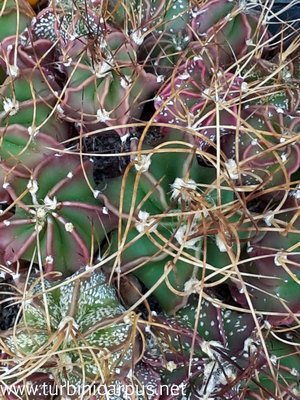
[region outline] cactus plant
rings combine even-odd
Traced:
[[[15,79],[8,77],[0,89],[0,94],[2,98],[0,105],[0,120],[1,132],[4,132],[6,127],[13,124],[19,124],[28,129],[28,135],[36,135],[39,130],[60,141],[67,140],[70,136],[70,128],[65,122],[60,120],[59,113],[53,108],[57,105],[60,88],[52,75],[46,77],[38,70],[24,69],[21,75]]]
[[[11,274],[16,284],[15,301],[22,306],[14,327],[1,333],[0,345],[1,385],[24,388],[29,384],[40,389],[45,384],[55,390],[65,383],[88,384],[92,390],[105,384],[120,390],[109,397],[113,400],[128,398],[162,400],[189,398],[247,400],[266,398],[295,399],[299,398],[299,275],[298,271],[300,154],[299,141],[299,42],[290,26],[283,27],[282,35],[271,38],[268,29],[275,19],[270,6],[260,1],[215,0],[196,2],[189,0],[95,1],[89,0],[25,1],[5,0],[0,3],[0,158],[0,270],[7,275]],[[27,391],[25,398],[47,400],[52,396],[40,393],[34,397]],[[169,394],[172,387],[181,383],[183,392]],[[78,398],[62,389],[56,396]],[[94,400],[102,400],[102,394],[80,396]],[[125,389],[131,385],[135,388],[130,396]],[[109,285],[99,267],[109,276]],[[12,393],[7,400],[16,400]]]
[[[224,73],[220,70],[213,73],[209,70],[203,60],[195,54],[176,69],[174,76],[171,80],[159,93],[155,100],[155,107],[157,111],[155,121],[164,124],[161,129],[164,134],[167,134],[177,126],[181,127],[188,127],[195,132],[194,141],[201,150],[206,150],[210,147],[213,147],[217,136],[218,125],[220,126],[221,136],[227,134],[233,130],[237,123],[238,115],[238,103],[244,89],[244,81],[233,74],[229,73]],[[228,105],[217,112],[215,105],[219,98]],[[179,129],[184,133],[184,128]],[[188,137],[192,137],[189,133]]]
[[[215,187],[216,169],[207,167],[199,167],[195,156],[183,142],[170,141],[159,145],[153,153],[140,155],[127,169],[124,181],[122,176],[108,181],[107,186],[99,197],[111,212],[122,216],[123,224],[119,226],[119,230],[111,232],[109,254],[116,254],[116,260],[109,263],[111,267],[119,268],[122,273],[126,274],[131,271],[149,289],[154,286],[153,294],[165,310],[170,312],[182,306],[187,298],[185,292],[194,279],[201,279],[202,273],[211,277],[207,279],[217,280],[225,276],[232,263],[230,256],[237,255],[236,241],[249,234],[248,229],[243,223],[244,213],[237,210],[233,192],[227,187],[225,177],[222,188],[220,202]],[[231,217],[231,229],[226,223],[226,215]],[[240,232],[236,236],[232,233],[235,229]],[[207,255],[203,255],[203,248],[207,249]],[[216,271],[223,269],[220,276]],[[156,282],[161,282],[160,286],[156,287]],[[164,274],[168,274],[168,278],[164,278]]]
[[[9,265],[21,259],[40,261],[47,271],[55,269],[67,274],[91,263],[92,249],[97,251],[109,225],[113,227],[116,222],[114,218],[109,216],[107,211],[95,197],[95,193],[89,186],[86,179],[92,182],[92,163],[86,160],[82,165],[78,156],[58,153],[47,157],[35,167],[30,178],[17,177],[6,185],[5,189],[15,203],[15,215],[0,223],[1,235],[1,247],[4,251],[4,262]],[[37,240],[40,244],[40,251],[36,253]]]
[[[293,325],[295,322],[294,314],[298,313],[300,309],[299,296],[298,290],[299,284],[299,254],[299,225],[298,210],[299,206],[298,193],[298,189],[293,189],[283,207],[278,210],[270,210],[264,213],[264,219],[259,223],[260,230],[258,234],[253,238],[249,240],[247,251],[243,256],[245,261],[240,270],[250,274],[243,279],[247,284],[247,290],[251,297],[251,301],[254,307],[259,311],[266,313],[268,321],[275,326],[280,325]],[[244,292],[235,288],[233,291],[235,297],[241,304],[245,304]]]
[[[27,290],[26,300],[22,304],[22,319],[13,331],[2,340],[9,358],[0,361],[8,366],[8,372],[2,374],[2,380],[9,382],[9,373],[10,367],[16,369],[16,382],[20,379],[26,369],[33,371],[38,367],[40,372],[48,375],[48,382],[53,380],[63,392],[67,382],[74,387],[78,392],[90,385],[97,385],[107,383],[119,377],[125,376],[134,365],[139,353],[138,337],[134,335],[134,326],[129,319],[123,321],[124,308],[119,302],[114,288],[106,283],[106,279],[102,272],[81,271],[62,282],[36,279],[32,281]],[[18,357],[18,364],[14,365],[10,358],[14,355]],[[37,356],[34,362],[32,358],[33,354]],[[37,379],[32,376],[36,383]],[[62,396],[67,394],[62,392]]]
[[[239,63],[240,58],[254,51],[256,55],[261,55],[269,37],[266,26],[262,22],[262,18],[257,10],[250,9],[251,5],[247,6],[247,2],[233,0],[212,0],[208,4],[200,5],[193,10],[192,28],[198,41],[200,42],[200,46],[204,46],[204,51],[200,54],[209,60],[216,60],[217,65],[223,67],[233,63]]]
[[[281,395],[294,394],[296,399],[298,387],[296,379],[299,374],[299,351],[294,349],[292,345],[293,341],[297,343],[297,331],[273,337],[270,332],[270,325],[260,320],[262,335],[266,345],[266,351],[262,345],[261,339],[257,333],[252,315],[230,310],[222,310],[219,306],[220,302],[215,299],[213,293],[206,292],[210,301],[202,300],[201,305],[197,296],[193,295],[186,306],[177,313],[174,318],[163,316],[153,317],[153,325],[148,331],[146,337],[149,342],[148,347],[143,359],[155,371],[159,371],[161,378],[161,383],[165,389],[164,399],[173,399],[167,388],[175,384],[181,384],[184,390],[177,399],[183,399],[187,396],[191,396],[221,399],[251,399],[262,398],[280,393]],[[271,369],[277,376],[277,382],[273,382]]]

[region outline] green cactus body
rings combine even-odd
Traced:
[[[185,0],[168,0],[160,1],[156,0],[152,1],[147,0],[131,2],[127,0],[121,3],[114,0],[109,2],[108,9],[112,17],[112,21],[119,27],[123,25],[127,26],[132,32],[132,34],[140,44],[143,42],[143,36],[146,37],[149,33],[153,33],[155,30],[160,33],[164,31],[176,34],[185,27],[189,19],[188,11],[189,7],[189,1]]]
[[[7,78],[1,88],[0,92],[3,100],[0,103],[0,123],[3,128],[1,129],[2,133],[8,125],[19,124],[28,129],[28,134],[36,135],[39,130],[55,138],[59,141],[69,138],[69,126],[58,118],[59,114],[53,109],[57,102],[57,97],[60,89],[56,82],[50,78],[47,81],[38,70],[33,71],[28,69],[22,71],[21,76],[15,79]]]
[[[96,251],[104,237],[109,225],[114,226],[116,222],[114,218],[104,214],[101,204],[94,196],[95,194],[88,185],[82,168],[84,168],[87,177],[92,183],[92,164],[86,161],[82,166],[79,159],[76,155],[58,155],[48,157],[35,168],[30,179],[16,178],[4,188],[13,200],[22,197],[16,203],[15,215],[11,218],[1,222],[1,248],[5,248],[5,263],[10,264],[21,259],[39,261],[35,249],[39,240],[42,263],[47,270],[57,269],[66,274],[90,263],[92,247]]]
[[[0,42],[8,36],[12,36],[16,34],[16,28],[17,26],[20,34],[23,30],[30,25],[30,23],[35,14],[30,6],[26,0],[19,0],[17,6],[15,0],[1,0],[0,5],[0,19],[1,27],[0,38]]]
[[[142,155],[141,159],[137,158],[135,166],[131,169],[126,177],[125,185],[122,191],[122,177],[110,180],[106,188],[103,192],[103,200],[107,208],[116,214],[121,206],[124,214],[122,232],[112,231],[109,250],[111,254],[117,252],[120,245],[118,241],[118,233],[122,239],[129,212],[132,206],[136,210],[132,218],[132,226],[127,234],[123,250],[119,251],[121,271],[127,272],[131,270],[143,283],[149,290],[161,278],[168,267],[170,268],[168,279],[170,283],[176,290],[183,291],[188,281],[193,278],[200,278],[202,267],[196,266],[203,257],[202,251],[203,239],[201,230],[204,219],[207,219],[207,241],[213,250],[206,260],[208,273],[216,270],[220,264],[210,266],[210,261],[214,260],[213,252],[218,249],[218,244],[215,238],[219,228],[209,218],[208,210],[213,206],[207,199],[217,199],[217,193],[215,189],[206,190],[206,185],[212,184],[216,177],[214,168],[199,167],[194,154],[187,154],[188,147],[170,144],[164,147],[164,152],[158,151],[150,156]],[[181,297],[172,292],[163,280],[161,284],[153,293],[164,309],[169,312],[179,307],[182,302],[186,300],[185,296]],[[225,208],[227,203],[233,200],[233,193],[229,190],[221,190],[221,203]],[[229,260],[226,250],[222,249],[222,266],[226,266]],[[123,192],[124,196],[121,204],[119,199]],[[136,185],[136,196],[133,192]],[[142,170],[147,165],[146,170]]]

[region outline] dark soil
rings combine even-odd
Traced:
[[[144,129],[139,128],[131,131],[125,141],[121,141],[120,136],[114,132],[107,133],[104,135],[95,135],[84,138],[84,149],[86,153],[98,154],[94,156],[90,156],[94,164],[94,170],[93,172],[95,184],[98,185],[109,179],[122,175],[130,161],[130,155],[125,155],[119,156],[118,153],[128,153],[131,149],[131,141],[138,141]],[[159,129],[155,127],[150,127],[144,139],[144,144],[154,146],[161,137]]]
[[[0,330],[6,330],[12,327],[16,319],[19,308],[19,305],[11,304],[15,301],[7,299],[13,298],[16,293],[12,285],[12,278],[7,279],[3,278],[0,278]]]
[[[130,150],[130,137],[123,143],[122,143],[118,134],[113,132],[111,132],[104,135],[91,136],[84,139],[85,152],[97,154],[97,156],[89,157],[93,160],[94,166],[94,180],[97,185],[106,180],[112,178],[119,176],[123,173],[130,160],[130,156],[119,156],[115,154],[127,152]]]

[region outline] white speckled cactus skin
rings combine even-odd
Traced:
[[[4,340],[11,354],[19,354],[20,359],[18,365],[19,371],[27,365],[28,361],[27,356],[44,355],[43,362],[40,366],[40,370],[53,375],[56,384],[62,384],[68,382],[76,386],[81,384],[100,383],[125,375],[134,362],[136,347],[131,337],[132,326],[129,317],[124,323],[122,315],[125,311],[124,307],[120,304],[114,288],[106,283],[106,277],[100,272],[87,272],[80,277],[78,272],[63,282],[43,280],[42,282],[33,282],[27,293],[28,297],[23,306],[23,315],[15,333]],[[45,289],[47,294],[42,295]],[[59,287],[55,286],[60,283]]]

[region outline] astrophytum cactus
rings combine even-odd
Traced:
[[[159,372],[162,386],[166,391],[164,399],[169,399],[173,397],[166,390],[167,386],[178,385],[183,387],[185,396],[201,396],[208,398],[238,399],[239,384],[242,379],[242,370],[248,368],[252,361],[248,356],[245,343],[253,335],[254,323],[251,315],[222,310],[210,301],[202,300],[200,309],[197,297],[193,295],[186,306],[177,313],[173,319],[163,316],[153,317],[153,326],[149,327],[146,337],[148,344],[143,359],[153,370]],[[198,314],[198,332],[194,330]],[[180,394],[179,399],[184,399],[183,393]],[[239,333],[236,338],[235,331]]]
[[[9,358],[0,361],[7,365],[7,371],[1,376],[2,381],[11,383],[10,370],[14,369],[15,381],[21,378],[25,371],[34,371],[38,368],[39,372],[49,375],[49,385],[54,383],[58,386],[55,393],[67,396],[67,384],[74,391],[74,395],[79,395],[87,391],[85,398],[89,398],[87,393],[97,393],[97,385],[101,386],[124,376],[133,368],[139,352],[138,337],[131,319],[124,308],[119,302],[114,288],[106,283],[106,279],[102,272],[92,272],[83,270],[62,282],[43,279],[31,280],[31,285],[27,287],[26,298],[22,304],[22,319],[16,326],[14,331],[9,331],[3,341],[5,351]],[[17,366],[11,358],[16,356],[18,360]]]
[[[248,6],[246,1],[226,0],[213,0],[197,7],[193,11],[192,28],[201,51],[201,55],[209,62],[214,62],[218,66],[225,66],[236,62],[248,53],[253,52],[258,55],[261,55],[269,37],[266,26],[263,21],[260,13],[252,7]]]
[[[97,251],[106,233],[106,229],[112,229],[115,223],[115,219],[110,217],[107,211],[95,197],[97,193],[89,186],[88,182],[92,183],[92,165],[90,161],[81,162],[78,155],[57,154],[48,156],[33,169],[30,179],[17,177],[3,186],[16,206],[14,216],[5,220],[0,223],[1,236],[0,246],[4,251],[5,264],[9,265],[21,259],[28,260],[33,260],[43,265],[47,271],[55,269],[67,274],[89,264],[93,257],[93,251]]]
[[[108,252],[116,256],[115,262],[110,261],[110,267],[124,275],[131,272],[151,291],[165,310],[170,312],[181,306],[187,299],[186,293],[193,279],[200,278],[203,274],[211,273],[210,280],[217,277],[219,269],[224,267],[223,272],[226,276],[226,267],[230,268],[232,262],[229,253],[236,258],[235,240],[240,240],[231,231],[242,225],[234,210],[233,194],[229,187],[226,191],[226,182],[218,195],[215,187],[216,169],[199,166],[191,146],[175,141],[161,144],[149,153],[138,155],[136,159],[126,170],[123,176],[108,180],[107,185],[99,196],[109,211],[123,218],[118,230],[111,233]],[[228,214],[230,216],[234,215],[232,227],[228,227],[223,216]],[[204,248],[209,248],[206,255]]]
[[[177,398],[182,400],[187,396],[204,398],[245,400],[262,398],[280,393],[284,396],[288,393],[297,394],[299,389],[296,379],[299,375],[299,351],[297,345],[299,332],[295,331],[284,334],[274,335],[270,333],[270,325],[258,317],[257,321],[260,326],[261,335],[259,335],[252,314],[239,312],[221,307],[221,302],[208,290],[200,304],[197,295],[191,296],[187,305],[172,318],[164,316],[153,316],[153,325],[146,328],[146,338],[148,345],[142,361],[161,376],[161,384],[164,389],[164,399],[173,399],[172,395],[165,389],[174,385],[182,385],[183,393]]]

